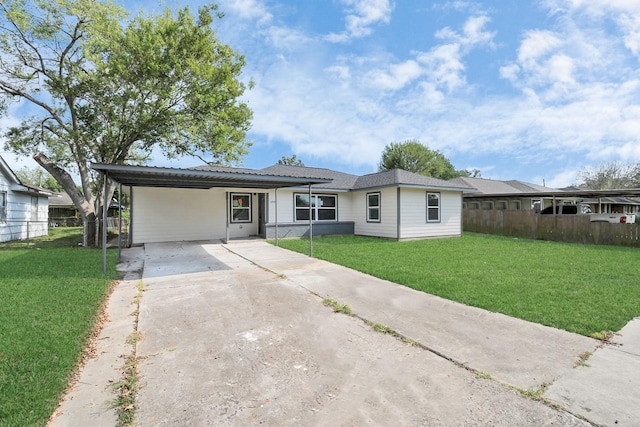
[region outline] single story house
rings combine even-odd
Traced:
[[[41,188],[22,182],[0,155],[0,242],[25,239],[48,234],[48,197],[51,193]]]
[[[309,235],[350,234],[380,237],[399,240],[454,236],[462,235],[462,193],[474,190],[467,186],[420,175],[402,170],[390,170],[360,176],[319,168],[283,165],[276,165],[261,169],[249,169],[212,166],[184,169],[104,164],[94,164],[90,167],[121,185],[130,198],[130,218],[129,243],[136,244],[155,242],[245,238],[251,236],[270,238],[300,237]]]
[[[510,180],[504,181],[481,178],[461,177],[450,181],[460,185],[466,185],[475,188],[475,192],[463,194],[463,207],[467,209],[496,210],[533,210],[537,212],[553,204],[555,194],[562,191],[552,188],[517,180]],[[575,198],[568,196],[565,200],[556,201],[556,203],[575,203]]]
[[[463,209],[474,210],[501,210],[534,211],[538,213],[547,207],[562,205],[588,204],[594,213],[633,213],[640,212],[640,189],[626,189],[594,190],[578,187],[568,187],[561,189],[552,188],[516,180],[503,181],[480,178],[461,177],[452,179],[452,183],[474,187],[476,191],[463,193]]]

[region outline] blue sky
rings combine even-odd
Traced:
[[[218,37],[247,58],[244,79],[257,83],[243,98],[254,112],[253,126],[247,137],[253,144],[243,166],[257,169],[274,163],[283,156],[295,154],[307,164],[361,175],[375,171],[385,144],[414,139],[445,154],[458,169],[478,168],[484,178],[521,180],[557,188],[575,183],[578,170],[611,161],[640,162],[640,0],[540,0],[450,1],[376,0],[220,0],[219,5],[227,14],[218,27]],[[119,1],[132,11],[159,12],[162,7],[156,1]],[[153,165],[183,167],[201,164],[196,158],[169,162],[156,155]],[[164,3],[172,8],[189,3],[193,8],[205,2],[175,0]]]

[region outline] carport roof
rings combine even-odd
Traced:
[[[186,169],[94,163],[90,167],[122,185],[131,186],[206,189],[217,187],[250,188],[268,189],[327,183],[332,181],[331,177],[317,176],[294,176],[270,174],[260,170],[222,167],[212,167],[208,170]]]

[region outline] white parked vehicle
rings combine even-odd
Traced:
[[[636,215],[627,213],[601,213],[603,214],[592,213],[590,216],[590,222],[601,222],[629,224],[635,224],[636,220]]]
[[[587,204],[574,204],[570,205],[557,205],[555,208],[555,215],[588,215],[591,222],[604,222],[611,223],[634,224],[636,223],[636,215],[628,213],[593,213]],[[546,215],[550,215],[554,213],[553,207],[550,206],[541,211],[541,214]]]

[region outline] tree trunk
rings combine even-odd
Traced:
[[[88,202],[85,196],[77,187],[70,174],[52,161],[44,153],[38,152],[33,156],[34,160],[52,175],[68,194],[76,207],[79,211],[83,221],[83,246],[96,246],[95,240],[97,223],[96,222],[96,212],[94,206]]]

